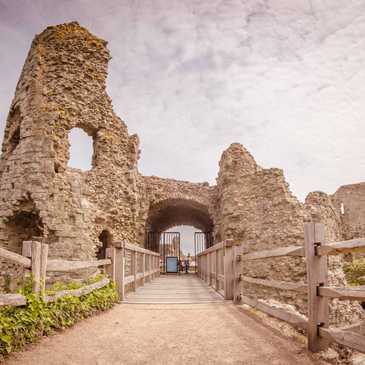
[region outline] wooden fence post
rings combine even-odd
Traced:
[[[114,243],[114,247],[112,249],[112,265],[113,273],[112,277],[117,287],[118,295],[119,293],[119,298],[121,301],[124,300],[124,285],[125,267],[124,246],[123,242],[118,241]]]
[[[107,274],[109,275],[111,279],[115,284],[117,288],[118,294],[121,301],[124,299],[124,284],[125,268],[124,247],[124,243],[119,241],[114,242],[112,247],[107,248],[106,253],[106,257],[111,259],[111,265],[108,265],[106,269]]]
[[[219,253],[217,249],[215,252],[215,269],[216,273],[215,282],[215,289],[217,292],[220,288],[219,287]]]
[[[137,251],[133,251],[132,257],[133,263],[132,262],[133,270],[134,279],[133,284],[133,290],[136,291],[137,287],[137,282],[138,264],[138,253]]]
[[[233,240],[229,239],[227,239],[224,243],[224,293],[225,299],[233,299],[233,283],[234,279],[233,264]]]
[[[31,248],[31,268],[32,272],[33,288],[33,292],[38,295],[40,293],[41,283],[40,284],[41,276],[41,244],[40,242],[32,241]]]
[[[145,269],[146,261],[146,255],[144,252],[142,255],[142,285],[146,284],[145,283],[145,277],[146,267]]]
[[[328,277],[327,256],[318,256],[316,252],[317,247],[321,245],[324,241],[324,225],[319,223],[306,223],[304,227],[305,251],[307,266],[308,298],[308,347],[311,352],[318,352],[328,347],[328,341],[319,336],[319,327],[328,327],[329,309],[327,298],[319,296],[319,287],[327,285]]]
[[[240,245],[237,245],[233,246],[233,275],[234,279],[233,286],[233,302],[238,305],[241,301],[241,294],[242,296],[241,287],[242,287],[240,279],[242,274],[242,246]]]
[[[48,244],[43,244],[42,242],[41,247],[41,254],[40,273],[40,291],[42,298],[45,298],[46,280],[47,265],[48,259],[48,251],[49,247]]]
[[[207,281],[208,281],[208,285],[211,286],[212,282],[212,277],[211,273],[212,271],[211,266],[212,268],[211,257],[211,253],[208,253],[207,256],[207,269],[208,273],[207,271],[208,276]]]

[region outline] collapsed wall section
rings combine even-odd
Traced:
[[[264,169],[257,165],[250,153],[241,144],[232,144],[222,155],[217,185],[216,235],[223,239],[230,238],[243,244],[244,253],[252,252],[288,246],[302,246],[304,242],[303,224],[310,221],[323,223],[326,227],[325,240],[334,241],[341,239],[341,221],[328,195],[318,192],[311,193],[307,198],[305,204],[300,203],[291,193],[283,175],[283,171],[279,169]],[[292,282],[306,282],[306,267],[305,258],[297,257],[284,257],[249,261],[245,262],[243,268],[243,275],[255,278]],[[307,314],[307,296],[296,292],[279,290],[243,282],[243,288],[245,295],[251,295],[284,307],[288,304],[292,305],[295,310],[305,315]],[[347,301],[334,300],[331,305],[331,323],[346,325],[361,317],[363,313],[358,305],[352,305]],[[331,285],[347,285],[342,268],[342,257],[329,258],[329,279]]]
[[[137,181],[138,137],[128,135],[126,125],[113,113],[111,101],[105,91],[108,61],[110,57],[106,42],[94,36],[75,22],[48,28],[34,39],[18,83],[7,121],[0,163],[0,245],[20,253],[22,240],[36,237],[50,243],[50,257],[84,259],[94,258],[101,243],[99,237],[103,230],[107,230],[116,238],[134,240],[136,231]],[[83,172],[68,167],[69,153],[68,133],[75,127],[83,129],[93,140],[94,151],[91,171]],[[8,273],[9,268],[2,262],[1,269]]]

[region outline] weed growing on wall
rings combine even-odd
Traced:
[[[346,278],[350,285],[365,285],[365,259],[358,259],[344,265],[344,271],[346,275]]]

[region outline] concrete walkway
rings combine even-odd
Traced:
[[[248,313],[219,297],[210,296],[210,290],[192,277],[181,278],[181,288],[185,287],[177,297],[177,288],[171,285],[178,278],[166,277],[153,284],[147,285],[144,290],[128,296],[130,302],[134,299],[136,303],[118,304],[111,310],[77,324],[72,328],[43,339],[37,344],[30,346],[26,351],[13,355],[6,361],[6,365],[103,365],[162,364],[170,365],[193,364],[215,365],[229,364],[260,365],[264,364],[279,365],[296,365],[323,364],[315,359],[300,345],[289,339],[283,337],[277,332],[267,327]],[[165,292],[168,303],[150,304],[141,303],[142,298],[155,299]],[[189,303],[180,304],[170,303],[173,298],[180,300],[191,300],[191,295],[195,304]],[[176,293],[172,296],[166,293],[169,287]],[[214,298],[210,303],[198,303],[197,299],[204,301]],[[162,282],[167,284],[160,294]],[[197,292],[193,295],[187,294],[193,289]]]

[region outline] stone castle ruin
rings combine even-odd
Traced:
[[[24,65],[7,120],[0,163],[0,245],[20,254],[23,241],[37,238],[49,244],[50,258],[81,259],[98,258],[103,250],[115,241],[126,240],[134,244],[145,245],[147,231],[161,232],[178,225],[191,225],[204,232],[213,232],[213,244],[228,238],[244,242],[247,252],[269,248],[303,243],[303,223],[307,221],[323,222],[326,227],[326,238],[332,240],[348,239],[365,234],[365,183],[343,186],[333,195],[317,192],[310,193],[303,205],[290,191],[282,170],[275,168],[265,169],[259,166],[249,152],[240,144],[234,143],[221,155],[217,185],[143,176],[138,170],[139,144],[138,135],[129,135],[126,124],[114,114],[111,100],[106,93],[107,68],[110,57],[105,41],[91,34],[77,23],[73,22],[48,28],[35,37]],[[305,279],[305,266],[302,258],[270,260],[245,269],[253,276],[264,278],[270,275],[272,279],[297,281]],[[73,128],[82,128],[93,140],[92,169],[85,172],[68,167],[69,153],[68,135]],[[21,268],[1,262],[1,278],[21,276]],[[285,300],[292,303],[301,311],[305,306],[305,296],[285,296]],[[333,280],[344,280],[339,263],[333,262]],[[260,289],[259,294],[263,299],[268,295],[280,299],[281,294],[270,289]],[[247,284],[247,290],[259,290]]]

